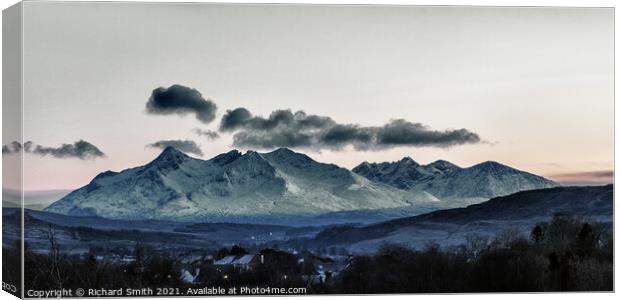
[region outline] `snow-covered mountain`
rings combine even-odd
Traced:
[[[146,165],[117,172],[107,171],[98,175],[87,185],[70,193],[45,209],[49,212],[78,216],[96,216],[115,219],[137,220],[142,219],[158,219],[184,221],[282,224],[312,222],[326,223],[370,222],[423,213],[439,209],[458,207],[519,191],[556,186],[555,182],[496,163],[488,162],[468,168],[461,168],[446,161],[439,161],[426,165],[421,165],[407,157],[398,162],[376,164],[364,163],[351,171],[332,164],[319,163],[307,156],[284,148],[267,153],[248,151],[243,154],[236,150],[221,154],[209,160],[203,160],[192,158],[169,146],[155,159]]]
[[[558,186],[558,184],[543,177],[515,169],[497,162],[488,161],[466,168],[462,168],[449,162],[441,160],[425,165],[420,165],[408,156],[396,162],[371,163],[365,162],[354,168],[354,172],[376,182],[382,182],[403,190],[414,191],[424,191],[431,194],[439,199],[457,201],[465,203],[476,203],[490,198],[507,195],[520,191],[553,187]]]
[[[73,192],[46,208],[48,212],[82,216],[97,216],[120,219],[164,219],[202,221],[217,220],[237,221],[241,218],[251,222],[262,217],[272,217],[276,215],[310,217],[332,212],[391,209],[403,207],[411,208],[417,204],[437,200],[426,193],[411,193],[380,183],[371,181],[346,169],[330,164],[319,163],[307,156],[287,149],[281,149],[268,153],[247,152],[243,154],[235,150],[217,156],[209,160],[203,160],[192,158],[169,146],[156,159],[146,165],[118,172],[107,171],[98,175],[87,185]]]

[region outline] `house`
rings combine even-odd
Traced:
[[[185,269],[182,270],[181,275],[181,280],[185,282],[186,283],[192,284],[195,283],[195,282],[198,277],[200,273],[200,269],[199,268],[195,268],[195,270],[193,274],[189,271]]]
[[[250,270],[256,266],[264,262],[263,255],[246,254],[244,255],[229,255],[222,258],[222,259],[216,260],[212,263],[216,266],[223,267],[231,267],[237,270]]]
[[[239,269],[248,270],[252,268],[261,263],[261,261],[258,255],[248,254],[242,256],[233,262],[234,266]]]
[[[214,265],[219,266],[232,265],[232,263],[236,258],[238,256],[233,255],[229,255],[222,258],[223,259],[215,260],[213,263]]]

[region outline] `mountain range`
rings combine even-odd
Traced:
[[[461,168],[444,160],[423,166],[408,158],[395,163],[370,164],[363,163],[352,171],[333,164],[326,164],[315,161],[306,155],[283,148],[267,153],[230,151],[208,160],[192,158],[169,146],[158,157],[148,164],[119,172],[107,171],[96,176],[89,184],[70,193],[44,210],[50,212],[78,216],[93,216],[128,220],[151,219],[197,221],[279,223],[273,219],[287,220],[294,217],[312,218],[333,214],[345,220],[348,212],[358,215],[362,212],[398,212],[412,215],[437,209],[456,207],[521,190],[557,186],[552,181],[493,162],[487,162],[468,168]]]
[[[467,168],[463,168],[444,160],[439,160],[426,165],[419,164],[408,156],[399,161],[395,162],[372,163],[364,162],[356,167],[352,171],[371,180],[384,183],[403,190],[412,191],[425,191],[440,199],[473,203],[477,203],[493,197],[508,195],[519,191],[553,187],[558,186],[558,184],[543,177],[518,170],[494,161],[487,161]]]

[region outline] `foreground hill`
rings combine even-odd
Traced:
[[[487,240],[500,236],[505,230],[509,236],[527,235],[536,223],[549,221],[554,214],[567,214],[580,216],[587,221],[599,221],[610,227],[613,221],[613,185],[593,187],[562,187],[521,192],[464,208],[441,210],[412,217],[401,218],[369,225],[342,225],[298,227],[250,224],[216,223],[203,223],[151,220],[127,220],[109,219],[93,216],[70,216],[30,210],[25,211],[25,234],[31,248],[43,251],[50,246],[46,233],[51,225],[68,248],[88,251],[90,246],[116,246],[130,248],[138,241],[158,247],[163,246],[176,249],[217,249],[223,245],[265,243],[278,245],[283,248],[306,249],[346,248],[353,253],[372,253],[386,243],[403,245],[414,248],[423,248],[432,243],[447,247],[467,244],[469,240]],[[21,213],[18,209],[4,208],[3,213],[7,226],[3,227],[3,243],[10,246],[18,237]]]
[[[436,243],[445,246],[465,244],[468,238],[475,236],[486,238],[491,238],[508,229],[514,229],[516,234],[527,234],[536,223],[547,221],[556,213],[580,216],[588,220],[613,223],[613,185],[591,187],[560,187],[520,192],[507,196],[495,198],[485,202],[462,208],[442,210],[407,218],[402,218],[361,227],[347,226],[333,227],[320,232],[311,243],[326,246],[345,246],[355,252],[373,252],[385,243],[401,244],[406,246],[420,248],[432,243]]]

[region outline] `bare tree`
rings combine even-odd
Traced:
[[[60,246],[58,242],[56,232],[51,224],[49,224],[47,232],[47,238],[50,244],[50,249],[48,254],[50,263],[47,272],[50,279],[59,289],[62,289],[66,278],[62,275],[61,264],[61,255]]]

